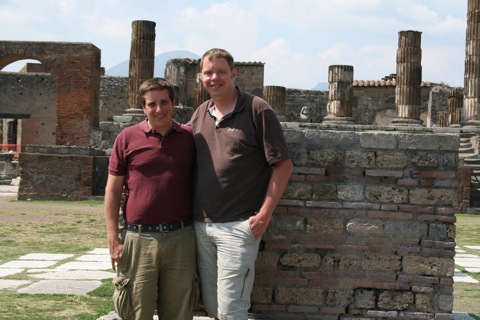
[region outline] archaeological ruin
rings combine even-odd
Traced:
[[[252,313],[288,320],[325,319],[452,319],[456,213],[475,212],[480,203],[475,177],[480,167],[478,147],[480,132],[479,98],[480,22],[480,0],[468,0],[464,89],[423,81],[422,76],[421,31],[399,30],[396,73],[377,81],[354,80],[354,65],[331,65],[328,70],[329,91],[306,90],[264,85],[262,62],[239,62],[237,84],[245,90],[263,97],[278,112],[294,163],[294,170],[285,193],[262,240],[252,298]],[[103,195],[109,153],[116,135],[124,128],[144,118],[135,93],[139,83],[153,75],[155,22],[133,20],[129,77],[106,77],[100,65],[100,49],[89,43],[68,43],[0,41],[0,69],[12,62],[23,59],[37,59],[42,65],[28,64],[20,73],[0,72],[0,116],[3,120],[1,133],[0,178],[3,182],[20,175],[18,199],[48,199],[81,200]],[[194,109],[209,96],[198,80],[198,60],[172,59],[167,64],[164,75],[177,87],[179,99],[174,118],[186,123]]]

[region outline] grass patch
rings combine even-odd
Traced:
[[[77,255],[84,254],[95,248],[107,248],[106,230],[103,211],[103,201],[98,200],[74,202],[62,201],[22,201],[12,200],[6,201],[0,197],[0,263],[10,261],[30,253],[68,253]],[[85,296],[57,295],[31,295],[19,294],[14,290],[0,290],[0,297],[1,305],[0,320],[62,320],[66,319],[87,320],[94,320],[114,310],[112,301],[113,289],[110,279],[102,281],[103,285]],[[7,277],[6,279],[24,280],[28,278],[25,272]]]
[[[462,214],[457,215],[456,232],[456,243],[458,248],[465,251],[465,253],[479,255],[479,250],[467,248],[467,246],[480,246],[480,215]],[[466,283],[458,282],[454,284],[454,311],[458,312],[475,313],[480,313],[480,304],[477,302],[480,301],[480,283]],[[480,274],[470,273],[466,271],[463,267],[456,265],[456,269],[460,270],[464,273],[477,280],[480,281]]]
[[[18,320],[63,320],[68,319],[91,320],[107,314],[114,309],[111,301],[111,297],[83,296],[53,295],[33,295],[19,294],[15,292],[2,292],[0,296],[2,301],[2,311],[0,314],[0,319],[9,320],[15,319]]]

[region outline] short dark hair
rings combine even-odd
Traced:
[[[201,71],[203,67],[203,63],[205,59],[211,60],[215,59],[222,58],[226,59],[227,63],[228,63],[231,70],[233,71],[234,67],[235,69],[235,64],[233,56],[226,50],[224,49],[216,48],[212,48],[204,53],[201,58],[199,68],[200,66],[200,71]]]
[[[154,90],[167,90],[169,95],[170,100],[175,104],[176,97],[175,88],[169,81],[163,78],[156,77],[147,80],[143,82],[140,86],[138,90],[138,94],[141,106],[143,107],[145,104],[145,96],[144,98],[145,93]]]

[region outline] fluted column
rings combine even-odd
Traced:
[[[323,123],[334,124],[346,124],[353,123],[352,113],[353,95],[353,66],[345,65],[331,65],[328,70],[329,94],[327,106],[327,116],[323,118]]]
[[[480,24],[480,0],[468,0],[467,11],[466,47],[465,67],[464,88],[464,92],[463,119],[462,123],[469,126],[480,126],[479,103],[480,87]]]
[[[155,30],[156,22],[137,20],[132,22],[132,34],[129,67],[128,96],[128,103],[130,108],[126,110],[124,116],[128,116],[137,117],[141,119],[145,118],[142,108],[139,101],[138,90],[141,84],[146,80],[153,77],[154,73],[155,43]]]
[[[396,83],[396,94],[395,94],[397,118],[392,120],[392,125],[397,126],[421,126],[423,122],[420,118],[421,106],[421,87],[422,73],[421,58],[422,54],[421,49],[421,32],[415,31],[399,31],[399,40],[397,52]]]
[[[447,112],[449,116],[449,126],[454,127],[460,126],[462,119],[461,119],[463,103],[463,94],[461,88],[451,88],[448,90],[447,107]]]
[[[201,74],[199,73],[198,72],[196,80],[195,99],[195,104],[194,108],[196,108],[202,104],[202,103],[207,100],[211,98],[204,86],[201,78]]]
[[[280,121],[286,121],[285,110],[286,88],[282,86],[263,86],[263,99],[275,110]]]

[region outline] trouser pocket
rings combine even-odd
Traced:
[[[129,279],[123,276],[117,276],[112,281],[115,287],[113,297],[114,306],[117,314],[123,320],[127,320],[134,319],[134,315],[133,311],[131,295],[131,289],[129,285]]]
[[[192,282],[193,280],[192,287],[192,291],[191,289],[192,295],[191,293],[190,310],[193,311],[194,311],[196,306],[198,305],[200,298],[200,289],[199,278],[197,274],[194,274],[193,277]]]

